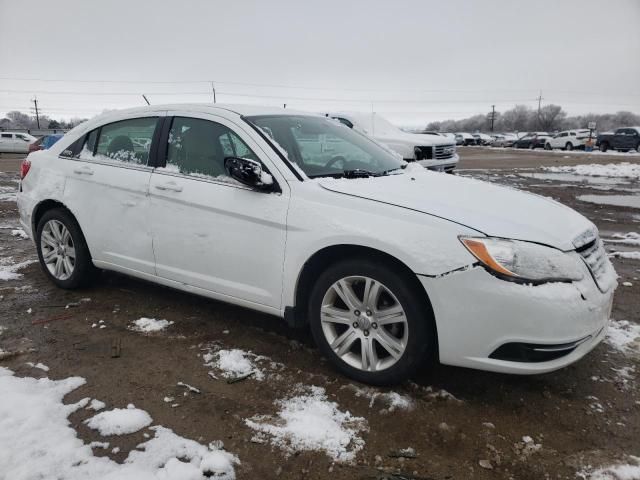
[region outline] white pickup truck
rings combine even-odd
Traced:
[[[376,113],[365,113],[342,112],[338,113],[329,113],[325,115],[339,121],[345,125],[370,137],[397,153],[407,162],[416,162],[428,169],[447,172],[453,172],[459,160],[454,141],[449,138],[442,136],[409,133],[401,130]]]

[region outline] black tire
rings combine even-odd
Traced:
[[[567,142],[565,146],[565,150],[568,151],[572,151],[573,149],[573,144],[571,142]]]
[[[91,256],[83,234],[77,222],[73,216],[68,210],[61,208],[57,208],[46,211],[40,219],[36,228],[36,247],[40,263],[43,270],[50,280],[56,285],[61,288],[68,289],[74,289],[83,287],[89,285],[95,276],[96,269],[92,262]],[[70,233],[75,251],[75,263],[72,274],[67,279],[60,279],[55,277],[49,270],[43,258],[42,243],[42,234],[45,226],[50,220],[55,220],[63,224]]]
[[[608,149],[608,143],[604,142],[600,144],[599,149],[602,152],[606,152]]]
[[[552,148],[550,144],[548,143],[546,143],[544,149],[549,151],[553,149]]]
[[[430,358],[434,358],[437,342],[437,335],[432,311],[424,294],[408,280],[403,272],[382,262],[374,262],[361,257],[338,262],[328,267],[318,278],[311,291],[308,314],[311,332],[320,351],[332,364],[341,373],[359,382],[376,385],[388,385],[400,383],[408,378],[423,363]],[[385,369],[374,372],[362,370],[346,363],[333,351],[322,329],[320,314],[322,302],[325,294],[336,281],[349,276],[364,276],[380,282],[394,294],[405,312],[409,334],[403,354],[394,364]]]

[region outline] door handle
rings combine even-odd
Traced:
[[[74,168],[73,172],[80,175],[93,175],[94,171],[90,168],[85,166],[83,167]]]
[[[155,188],[159,190],[167,191],[180,192],[183,190],[183,187],[176,184],[172,182],[168,183],[156,185],[155,184]]]

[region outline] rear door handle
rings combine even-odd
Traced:
[[[163,184],[155,185],[155,188],[159,190],[167,191],[180,192],[183,190],[183,187],[171,182]]]
[[[82,167],[74,168],[73,172],[80,175],[93,175],[94,172],[93,171],[90,167],[84,166]]]

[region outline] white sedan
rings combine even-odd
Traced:
[[[579,359],[604,339],[617,278],[594,225],[578,213],[547,198],[467,178],[436,173],[400,160],[364,135],[324,117],[278,109],[243,106],[167,105],[105,113],[75,128],[50,149],[30,154],[22,165],[18,201],[22,226],[34,241],[44,273],[60,288],[77,288],[90,281],[95,268],[117,271],[143,279],[282,317],[294,326],[309,327],[322,353],[343,373],[364,383],[387,384],[404,380],[429,358],[438,358],[442,363],[502,372],[529,374],[553,371]]]

